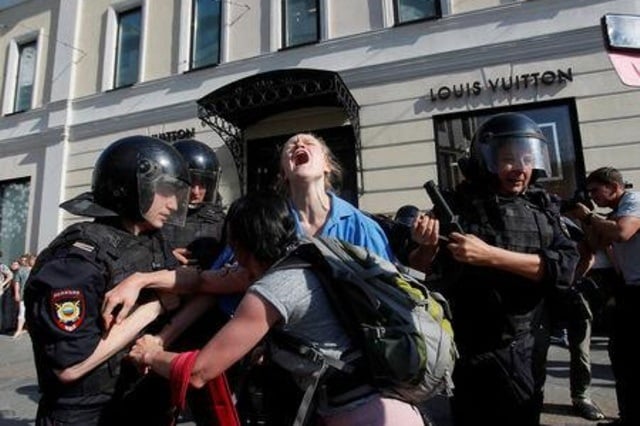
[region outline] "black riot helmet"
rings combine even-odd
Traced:
[[[466,177],[472,181],[486,181],[498,175],[500,164],[500,151],[509,150],[512,159],[520,165],[524,163],[531,166],[533,170],[530,184],[540,177],[546,177],[551,175],[547,140],[536,123],[525,115],[517,113],[503,113],[491,117],[478,128],[472,139],[470,150],[470,157],[460,160],[460,167]]]
[[[175,208],[165,222],[183,226],[186,215],[190,182],[187,166],[178,152],[168,143],[156,138],[145,136],[132,136],[118,140],[110,145],[101,153],[94,167],[91,193],[86,193],[64,203],[60,206],[73,214],[94,217],[118,216],[136,221],[147,220],[146,215],[152,206],[156,194],[167,197],[175,197]]]
[[[199,141],[191,139],[183,139],[175,142],[173,145],[187,162],[192,186],[198,184],[202,186],[206,191],[203,202],[215,203],[216,201],[219,182],[221,171],[221,167],[216,154],[209,146]]]

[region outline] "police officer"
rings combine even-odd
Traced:
[[[62,208],[73,214],[95,218],[93,222],[80,222],[67,228],[39,255],[25,288],[26,319],[32,342],[41,395],[36,425],[78,425],[149,424],[140,419],[152,422],[151,413],[136,415],[136,403],[123,408],[130,388],[126,382],[131,377],[121,373],[126,345],[134,339],[139,331],[161,313],[161,307],[152,294],[132,315],[113,327],[107,336],[100,311],[105,293],[123,279],[135,272],[175,267],[177,263],[158,231],[165,223],[183,223],[186,214],[189,180],[186,164],[175,149],[161,140],[144,136],[133,136],[116,141],[105,149],[98,159],[93,172],[92,190],[62,204]]]
[[[537,125],[525,115],[509,113],[493,116],[479,127],[472,140],[469,158],[462,161],[460,165],[467,179],[456,188],[451,200],[465,234],[452,232],[435,257],[446,281],[446,290],[453,310],[454,330],[460,356],[453,375],[455,388],[451,411],[456,425],[473,425],[482,418],[495,425],[538,425],[541,407],[539,377],[544,371],[535,370],[533,365],[536,319],[545,297],[552,287],[571,283],[578,257],[575,243],[571,241],[557,214],[551,209],[546,192],[533,186],[535,179],[548,174],[547,142]],[[419,234],[421,244],[430,244],[437,252],[439,222],[431,216],[421,216],[414,225],[414,234]]]
[[[191,182],[189,205],[186,221],[184,227],[178,227],[171,225],[164,227],[162,231],[166,238],[174,249],[174,254],[183,264],[196,265],[204,270],[209,269],[222,248],[221,237],[224,219],[224,215],[218,190],[221,168],[215,152],[204,143],[191,139],[176,141],[173,146],[178,150],[188,165]]]

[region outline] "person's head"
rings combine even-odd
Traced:
[[[21,266],[25,266],[25,267],[29,266],[29,257],[32,256],[28,253],[26,253],[19,257],[18,261],[20,265]]]
[[[14,272],[18,270],[19,269],[21,265],[20,264],[19,259],[14,259],[9,266],[10,270]]]
[[[550,176],[550,171],[547,141],[537,124],[525,115],[514,113],[506,113],[493,116],[486,121],[477,129],[472,140],[469,163],[465,167],[465,175],[472,181],[489,184],[495,192],[505,195],[516,195],[522,193],[539,177]]]
[[[602,167],[591,172],[588,176],[586,182],[586,186],[590,197],[598,207],[615,207],[625,191],[625,183],[622,175],[617,169],[610,167]]]
[[[420,213],[418,207],[411,205],[404,205],[397,210],[395,215],[394,220],[407,226],[411,226]]]
[[[313,181],[322,179],[326,190],[334,190],[340,185],[342,178],[342,169],[324,140],[320,137],[307,133],[301,133],[293,136],[285,143],[280,152],[280,182],[287,193],[293,180]]]
[[[286,200],[280,195],[270,192],[254,192],[238,199],[231,204],[226,217],[226,225],[227,241],[233,249],[240,264],[244,267],[249,267],[247,260],[252,255],[257,262],[266,268],[285,255],[291,247],[297,240],[295,222],[290,213]]]
[[[81,195],[62,204],[61,207],[74,214],[92,217],[118,217],[123,221],[137,224],[141,230],[162,227],[165,223],[184,224],[187,209],[189,188],[189,178],[187,166],[177,150],[168,143],[156,138],[144,136],[132,136],[118,140],[107,147],[98,158],[93,172],[92,191]]]
[[[221,171],[221,167],[216,154],[208,145],[193,139],[177,140],[173,145],[180,153],[187,163],[191,180],[191,184],[189,204],[193,206],[204,202],[215,203],[217,198],[217,193]]]

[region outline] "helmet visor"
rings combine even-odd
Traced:
[[[535,137],[507,137],[505,138],[497,138],[488,143],[481,144],[480,149],[480,153],[488,171],[495,174],[510,170],[524,170],[528,168],[540,171],[540,177],[551,177],[550,159],[547,144],[545,140]]]
[[[172,176],[164,174],[153,176],[138,175],[138,188],[140,211],[141,216],[148,222],[158,228],[162,227],[165,224],[171,224],[179,226],[184,226],[188,208],[189,194],[190,188],[187,183]]]

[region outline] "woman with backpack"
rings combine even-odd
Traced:
[[[251,351],[271,329],[276,329],[288,336],[300,336],[315,343],[321,352],[337,357],[352,348],[352,343],[333,312],[320,280],[312,270],[305,268],[278,269],[271,267],[297,243],[295,222],[291,216],[286,202],[278,196],[263,194],[253,194],[241,198],[232,204],[227,217],[227,236],[240,265],[248,271],[254,281],[239,305],[234,316],[198,353],[180,354],[165,351],[157,337],[143,336],[129,354],[136,362],[167,378],[187,377],[190,386],[201,387],[224,371]],[[319,423],[327,426],[350,425],[384,426],[392,424],[423,425],[422,417],[414,406],[396,399],[384,398],[362,378],[352,375],[343,376],[336,374],[326,382],[326,398],[319,398],[316,412]],[[318,372],[319,365],[285,350],[273,353],[273,360],[290,373],[303,391]],[[188,375],[180,367],[186,357],[196,358]]]

